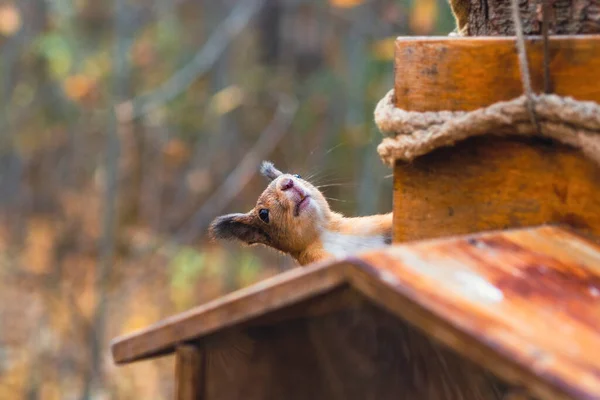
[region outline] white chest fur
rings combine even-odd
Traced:
[[[343,234],[335,232],[326,231],[321,234],[321,240],[325,251],[326,251],[336,257],[341,257],[363,251],[385,247],[386,245],[384,236],[380,235],[370,236],[366,236]]]

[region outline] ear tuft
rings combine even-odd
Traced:
[[[255,226],[250,220],[251,218],[246,214],[236,213],[238,214],[230,214],[218,217],[211,224],[209,228],[209,235],[212,240],[239,240],[248,244],[260,243],[269,244],[270,240],[268,234],[261,229]]]
[[[276,168],[274,166],[272,162],[268,161],[263,161],[260,168],[260,173],[264,176],[268,178],[269,180],[273,180],[283,174],[283,173]]]
[[[234,222],[234,218],[236,217],[236,214],[228,214],[216,218],[211,224],[209,228],[209,236],[211,240],[230,240],[235,238],[232,233],[231,226]]]

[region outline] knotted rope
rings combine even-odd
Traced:
[[[489,134],[502,135],[543,136],[577,148],[600,163],[600,106],[593,102],[578,101],[571,98],[554,95],[535,95],[534,110],[539,129],[532,123],[528,100],[525,95],[509,101],[499,102],[487,107],[468,112],[459,111],[421,112],[406,111],[395,107],[393,100],[394,94],[392,89],[378,104],[375,111],[375,121],[382,133],[388,136],[378,147],[379,154],[384,163],[392,167],[395,160],[410,161],[437,148],[452,145],[467,138]]]
[[[395,160],[410,161],[415,158],[443,146],[450,146],[467,138],[489,134],[502,135],[541,136],[575,147],[600,164],[600,104],[588,101],[578,101],[572,98],[548,94],[536,95],[532,89],[522,27],[517,0],[511,2],[517,40],[517,46],[522,83],[525,94],[513,100],[495,103],[487,107],[468,112],[457,111],[423,112],[406,111],[395,107],[393,90],[387,93],[377,106],[375,112],[375,122],[383,134],[387,136],[378,147],[379,154],[384,163],[392,167]],[[544,1],[544,24],[543,28],[544,44],[544,89],[547,94],[550,90],[548,44],[548,4]]]

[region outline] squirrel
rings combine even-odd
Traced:
[[[449,2],[451,9],[456,21],[456,26],[454,35],[459,36],[467,36],[469,29],[468,24],[470,8],[470,0],[449,0]]]
[[[259,171],[271,182],[260,196],[254,208],[246,213],[237,213],[220,216],[213,221],[209,229],[211,239],[239,240],[249,245],[262,244],[290,255],[302,266],[329,258],[335,258],[370,249],[380,248],[391,244],[392,230],[392,213],[350,218],[332,211],[321,191],[299,175],[283,173],[270,162],[264,160]]]

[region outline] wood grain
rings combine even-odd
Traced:
[[[316,264],[306,268],[296,269],[263,281],[255,285],[222,297],[216,300],[164,320],[132,334],[122,336],[112,341],[111,348],[114,361],[119,364],[161,355],[173,352],[176,345],[211,333],[219,329],[241,323],[266,314],[273,310],[292,305],[308,297],[312,297],[331,290],[344,284],[344,277],[340,270],[343,265]]]
[[[510,100],[523,94],[514,38],[507,37],[465,38],[439,37],[401,37],[396,40],[395,61],[395,79],[396,107],[413,111],[467,111],[491,105],[496,102]],[[588,100],[600,102],[600,86],[595,84],[600,68],[600,35],[556,36],[550,38],[550,73],[553,92],[560,95],[571,96],[578,100]],[[533,89],[539,92],[543,86],[543,55],[541,37],[530,38],[526,41]]]
[[[450,148],[441,148],[410,163],[397,162],[394,173],[394,242],[423,239],[493,230],[557,223],[569,225],[600,237],[600,168],[576,150],[563,145],[510,138],[486,137],[469,139]]]
[[[363,269],[350,276],[352,285],[370,298],[444,343],[512,384],[526,388],[539,399],[600,399],[600,359],[597,354],[600,344],[600,246],[554,226],[483,234],[464,238],[440,239],[393,247],[384,252],[377,252],[361,257],[373,270]],[[368,276],[380,276],[369,280]]]
[[[178,345],[175,350],[176,357],[175,376],[175,400],[203,400],[202,392],[205,389],[203,380],[204,372],[204,362],[203,353],[199,346],[192,345]]]
[[[550,33],[564,35],[600,33],[600,8],[595,0],[579,0],[575,1],[554,1],[550,3]],[[469,26],[468,33],[472,36],[503,36],[514,35],[513,21],[509,2],[494,0],[481,0],[477,1],[465,0],[451,0],[451,2],[470,5],[467,18]],[[542,18],[539,0],[519,0],[519,6],[524,32],[528,35],[541,33]]]
[[[268,381],[268,367],[285,378],[286,387],[301,387],[302,371],[310,371],[317,363],[325,376],[354,379],[346,367],[368,366],[372,374],[394,371],[388,363],[416,342],[385,329],[376,335],[376,341],[360,334],[365,345],[389,343],[373,354],[387,354],[388,358],[364,359],[353,353],[332,353],[317,361],[313,357],[322,353],[300,344],[308,338],[299,334],[309,326],[297,321],[334,321],[346,311],[335,307],[325,314],[302,316],[297,307],[293,319],[269,318],[269,314],[286,312],[289,307],[316,300],[321,304],[330,297],[333,304],[354,304],[349,310],[366,303],[341,301],[335,298],[350,287],[394,315],[398,322],[406,322],[420,330],[422,336],[436,341],[491,372],[509,384],[524,388],[540,399],[600,399],[600,361],[595,350],[600,347],[600,246],[572,232],[556,227],[538,227],[416,242],[393,246],[387,249],[289,272],[233,295],[167,320],[147,329],[117,340],[112,346],[115,359],[125,362],[170,352],[184,340],[197,340],[213,355],[216,348],[230,356],[210,356],[212,360],[220,359],[230,366],[231,350],[241,359],[252,353],[268,366],[247,382]],[[339,323],[339,334],[318,335],[319,340],[311,339],[314,346],[331,350],[336,342],[344,349],[342,336],[352,331],[352,317],[344,317],[348,324]],[[207,391],[213,394],[228,371],[215,369],[207,377]],[[416,369],[413,381],[424,387],[433,380],[426,363]],[[345,398],[339,387],[331,389],[329,398]],[[263,398],[268,398],[272,386],[262,387]],[[435,364],[434,355],[443,349],[423,358]],[[336,365],[336,357],[351,357]],[[300,335],[288,343],[287,335]],[[387,381],[403,377],[392,374]],[[298,370],[292,365],[297,356],[298,360]],[[377,327],[378,323],[368,323],[364,326]],[[278,371],[286,364],[288,371]],[[451,370],[463,371],[459,365]],[[279,350],[268,353],[269,347]],[[443,361],[453,357],[444,355]],[[385,331],[391,338],[385,339]]]
[[[298,315],[292,319],[280,320],[276,323],[254,321],[206,338],[204,342],[209,362],[206,397],[211,400],[222,399],[260,400],[265,399],[314,400],[411,399],[442,400],[503,400],[507,386],[484,369],[431,339],[392,314],[375,305],[367,298],[349,287],[333,290],[323,297],[335,303],[350,296],[355,299],[350,307],[319,315]],[[308,308],[313,300],[301,303]],[[288,314],[285,309],[276,314]]]

